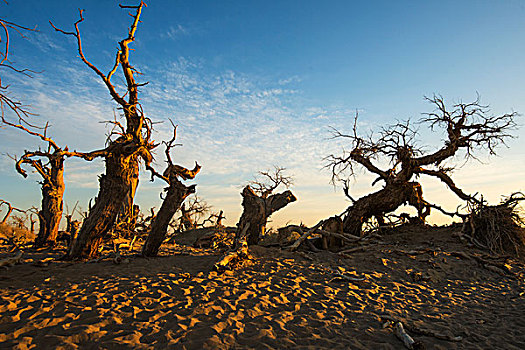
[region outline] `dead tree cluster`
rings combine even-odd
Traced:
[[[138,184],[139,174],[139,160],[143,161],[147,169],[151,170],[153,175],[162,179],[168,183],[164,200],[159,212],[141,223],[150,233],[143,250],[144,255],[150,256],[156,254],[166,232],[167,226],[184,199],[195,190],[195,185],[185,187],[178,178],[186,180],[194,177],[201,168],[198,164],[192,171],[171,163],[170,150],[174,143],[176,135],[176,129],[172,140],[166,143],[166,152],[168,167],[162,175],[157,173],[150,164],[153,159],[152,150],[157,146],[151,138],[153,122],[146,116],[139,101],[139,88],[148,83],[137,83],[135,76],[141,74],[130,62],[130,44],[134,42],[142,10],[147,5],[143,2],[136,6],[119,6],[131,10],[132,23],[126,37],[119,42],[114,63],[106,75],[84,55],[80,25],[84,21],[83,10],[79,10],[79,18],[74,24],[72,31],[63,30],[50,22],[51,26],[58,32],[74,38],[81,61],[101,79],[123,115],[123,123],[116,118],[109,123],[114,126],[107,140],[105,148],[89,152],[70,152],[67,147],[61,148],[54,140],[47,136],[47,125],[43,128],[38,128],[28,122],[31,113],[20,103],[11,99],[5,94],[1,94],[2,122],[6,125],[16,128],[41,139],[46,145],[45,149],[26,151],[19,159],[15,157],[17,171],[26,178],[27,174],[24,165],[30,165],[42,178],[42,207],[38,214],[41,227],[35,244],[40,246],[49,244],[54,245],[57,239],[60,220],[63,214],[64,172],[64,161],[66,157],[77,156],[89,161],[98,158],[105,158],[106,171],[99,179],[99,192],[84,221],[77,236],[75,237],[77,223],[68,217],[68,227],[66,231],[70,238],[69,259],[86,259],[98,255],[99,247],[104,238],[108,238],[111,232],[124,236],[135,230],[139,214],[139,207],[133,203]],[[9,29],[24,30],[28,29],[0,19],[0,24],[5,32],[6,48],[1,57],[1,65],[24,74],[27,70],[18,70],[9,64],[8,58],[9,48]],[[124,91],[120,91],[112,81],[120,66],[125,82]],[[196,208],[185,209],[186,219],[192,214],[204,213],[207,207],[197,208],[199,203],[194,203]],[[17,120],[13,121],[7,118],[4,113],[5,105],[14,114]],[[15,208],[9,207],[6,219]],[[2,85],[2,90],[8,89]],[[218,222],[222,219],[219,214]]]
[[[487,107],[480,104],[479,99],[471,103],[457,103],[448,109],[442,97],[426,98],[436,108],[433,112],[426,114],[420,123],[434,130],[444,131],[445,140],[442,146],[435,151],[427,152],[417,142],[418,132],[409,121],[401,122],[381,129],[377,135],[360,136],[357,130],[357,114],[354,122],[353,131],[348,135],[333,129],[334,137],[350,141],[350,150],[338,155],[333,154],[326,158],[328,167],[332,173],[333,183],[343,182],[345,194],[352,202],[343,219],[344,232],[355,235],[361,235],[363,224],[374,217],[380,225],[384,222],[385,214],[393,212],[405,203],[417,209],[419,222],[424,222],[432,208],[443,210],[438,206],[428,202],[423,198],[423,190],[417,178],[424,175],[438,179],[463,201],[478,204],[480,200],[466,193],[456,185],[451,176],[454,168],[444,164],[456,155],[462,154],[466,160],[474,158],[476,151],[483,150],[494,155],[497,146],[504,143],[516,125],[514,121],[516,113],[511,113],[500,115],[489,115]],[[359,166],[377,177],[372,184],[380,182],[384,185],[381,189],[356,200],[349,193],[350,178],[354,176]]]
[[[99,177],[99,191],[94,204],[89,209],[82,226],[67,213],[68,259],[91,259],[98,256],[101,244],[113,231],[126,238],[140,231],[148,234],[142,249],[142,256],[156,256],[176,213],[180,209],[179,230],[192,230],[210,222],[217,228],[222,228],[223,212],[209,214],[212,208],[196,196],[185,205],[186,198],[195,192],[196,185],[185,186],[182,181],[195,179],[201,168],[198,163],[192,170],[173,163],[171,153],[176,144],[177,128],[174,124],[172,140],[164,142],[167,166],[161,174],[152,166],[153,151],[158,145],[152,139],[153,123],[146,115],[139,100],[139,89],[148,83],[138,83],[136,77],[141,74],[130,62],[130,55],[145,4],[142,0],[138,6],[119,6],[131,11],[132,23],[126,36],[119,42],[114,63],[106,74],[84,55],[80,26],[84,19],[82,9],[70,32],[49,23],[56,31],[74,39],[80,60],[100,79],[117,105],[122,118],[110,121],[112,128],[104,148],[88,152],[69,151],[68,146],[62,147],[47,135],[48,125],[40,128],[30,123],[31,113],[18,101],[7,96],[7,87],[0,78],[0,99],[2,123],[39,139],[46,146],[14,158],[17,172],[26,178],[28,165],[41,177],[42,204],[37,213],[40,223],[36,246],[54,245],[58,237],[60,220],[63,214],[64,164],[67,157],[77,157],[89,161],[99,158],[105,159],[105,173]],[[516,204],[523,199],[523,195],[513,195],[498,206],[487,206],[483,200],[464,192],[451,178],[454,167],[445,163],[462,154],[467,160],[475,158],[477,151],[483,150],[492,155],[500,144],[504,144],[516,125],[514,121],[516,114],[490,115],[488,109],[477,100],[471,103],[458,103],[448,107],[441,96],[426,99],[434,106],[434,111],[425,115],[419,123],[444,134],[444,144],[431,152],[418,144],[418,131],[410,121],[397,123],[365,136],[358,133],[356,115],[351,132],[346,134],[334,129],[334,138],[348,140],[351,150],[325,158],[334,183],[342,182],[345,195],[353,202],[342,215],[325,220],[303,233],[304,226],[287,227],[299,238],[289,248],[295,251],[311,234],[321,234],[320,248],[329,249],[362,239],[363,225],[373,219],[380,225],[384,225],[386,216],[406,203],[417,210],[417,222],[424,223],[433,208],[449,215],[457,215],[425,200],[419,178],[425,176],[438,179],[472,209],[466,221],[467,233],[495,252],[510,247],[523,247],[523,229],[519,235],[516,227],[523,223],[515,211]],[[217,268],[223,268],[232,262],[249,256],[248,246],[257,244],[266,231],[267,222],[272,214],[297,200],[289,188],[293,181],[284,168],[276,167],[271,171],[260,172],[259,177],[244,187],[241,193],[243,210],[236,229],[233,247],[217,264]],[[166,183],[160,209],[144,219],[134,199],[138,186],[141,161],[151,174],[152,182],[156,177]],[[372,185],[382,183],[381,189],[357,199],[350,194],[350,181],[359,167],[377,176]],[[9,32],[31,30],[0,18],[5,46],[0,52],[0,67],[28,75],[30,71],[17,69],[9,61]],[[2,224],[18,209],[0,200],[7,208]],[[124,82],[123,88],[111,81],[120,69]],[[288,189],[280,193],[274,193],[280,186]]]
[[[84,222],[70,252],[70,259],[90,258],[97,255],[98,248],[104,237],[114,224],[119,213],[123,210],[133,210],[132,200],[138,184],[139,160],[142,159],[147,166],[152,162],[151,150],[156,146],[151,139],[151,120],[146,117],[139,102],[139,88],[148,83],[136,83],[135,74],[141,74],[130,64],[130,44],[134,42],[136,31],[140,22],[140,15],[145,5],[142,1],[138,6],[119,6],[135,12],[130,14],[133,20],[127,36],[119,42],[114,64],[106,75],[88,60],[84,54],[79,26],[84,21],[83,10],[79,10],[79,18],[74,24],[74,31],[66,31],[51,24],[56,31],[75,39],[80,59],[100,78],[123,114],[124,122],[114,121],[114,129],[108,140],[108,146],[103,149],[87,153],[85,159],[90,160],[100,156],[105,159],[105,174],[101,175],[99,181],[99,192],[95,203],[88,216]],[[119,92],[111,80],[120,66],[126,83],[125,92]]]

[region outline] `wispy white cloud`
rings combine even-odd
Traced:
[[[176,24],[178,25],[170,26],[166,32],[161,34],[162,39],[163,38],[168,38],[174,40],[175,40],[183,36],[187,36],[190,35],[190,30],[186,27],[180,24]]]
[[[303,80],[301,77],[297,76],[293,76],[287,78],[279,79],[277,83],[279,84],[277,85],[287,85],[295,83],[299,83]]]

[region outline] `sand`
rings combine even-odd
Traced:
[[[129,262],[115,265],[109,260],[93,263],[52,262],[48,265],[34,263],[50,255],[59,256],[61,251],[26,252],[22,264],[0,269],[0,348],[129,349],[151,348],[204,349],[338,349],[404,349],[402,343],[395,336],[391,327],[385,327],[380,315],[388,315],[410,327],[450,337],[462,337],[461,341],[446,341],[429,335],[411,334],[429,349],[525,349],[525,303],[523,266],[514,261],[509,263],[513,275],[503,275],[483,267],[476,261],[454,256],[449,253],[466,249],[453,234],[454,228],[418,228],[387,235],[381,244],[374,244],[343,257],[335,253],[286,252],[276,248],[253,247],[254,260],[235,270],[219,274],[211,269],[221,254],[210,250],[190,248],[175,243],[161,249],[162,257],[147,259],[129,255]],[[337,278],[337,274],[344,275],[360,281]],[[482,254],[477,249],[467,248],[470,254]],[[0,258],[14,254],[2,251]]]

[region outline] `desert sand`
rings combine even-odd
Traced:
[[[64,250],[26,251],[20,265],[0,269],[0,348],[76,349],[150,348],[205,349],[338,349],[404,349],[402,342],[395,335],[388,319],[401,321],[410,335],[430,349],[525,349],[525,295],[523,265],[517,260],[507,260],[507,271],[486,267],[480,260],[454,255],[462,250],[473,256],[485,256],[483,251],[466,247],[454,234],[459,228],[408,227],[398,230],[343,256],[333,252],[288,252],[277,247],[252,247],[255,258],[236,269],[217,273],[212,266],[220,258],[221,252],[182,245],[197,237],[183,236],[175,243],[163,247],[159,258],[145,259],[130,251],[121,264],[116,265],[109,259],[94,263],[41,260],[62,255]],[[0,258],[15,255],[4,246]]]

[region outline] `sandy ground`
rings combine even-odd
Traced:
[[[420,228],[400,231],[343,257],[335,253],[286,252],[276,248],[253,247],[255,260],[238,269],[218,274],[211,269],[220,256],[217,252],[174,244],[163,248],[161,257],[149,259],[129,255],[129,261],[116,266],[109,260],[93,263],[52,262],[47,266],[36,266],[35,262],[50,256],[60,256],[60,251],[25,252],[23,264],[0,269],[0,348],[66,348],[101,349],[126,348],[235,349],[253,348],[334,349],[404,349],[381,315],[401,321],[427,349],[525,349],[525,289],[523,266],[515,261],[507,262],[511,274],[484,267],[478,260],[455,256],[453,252],[462,251],[481,256],[482,252],[461,245],[452,228]],[[443,337],[462,337],[459,341],[443,341]],[[353,281],[338,277],[337,273],[363,281]],[[14,255],[2,251],[0,257]]]

